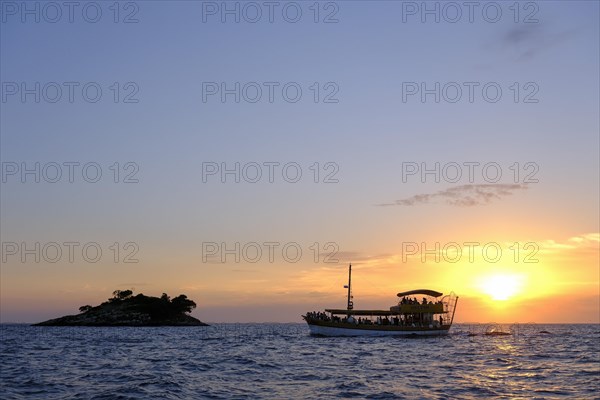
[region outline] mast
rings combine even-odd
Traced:
[[[347,310],[352,310],[353,308],[353,304],[351,292],[351,263],[349,266],[349,275],[347,289],[348,287],[347,304]]]

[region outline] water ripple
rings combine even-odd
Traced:
[[[23,325],[0,325],[0,399],[178,399],[199,398],[222,399],[289,398],[317,399],[336,398],[400,399],[405,398],[439,399],[454,398],[563,398],[598,399],[600,390],[600,337],[597,325],[519,325],[512,336],[469,335],[474,328],[458,324],[448,338],[318,338],[309,336],[305,325],[298,324],[220,324],[210,327],[178,328],[120,328],[34,327]]]

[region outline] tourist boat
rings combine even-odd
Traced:
[[[347,309],[327,309],[323,312],[309,312],[302,316],[307,323],[312,335],[325,336],[423,336],[447,335],[453,322],[458,297],[453,293],[445,296],[441,293],[433,290],[425,289],[412,290],[398,293],[399,300],[397,305],[393,305],[387,310],[355,310],[353,306],[353,299],[351,288],[352,266],[349,265],[348,284],[343,287],[347,289]]]

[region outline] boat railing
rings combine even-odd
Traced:
[[[443,297],[442,302],[444,309],[442,320],[444,325],[451,325],[453,322],[456,306],[458,300],[458,296],[452,291],[450,294]]]

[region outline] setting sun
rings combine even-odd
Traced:
[[[505,301],[519,293],[521,291],[523,284],[523,277],[518,275],[497,274],[482,278],[480,286],[482,292],[490,296],[494,300]]]

